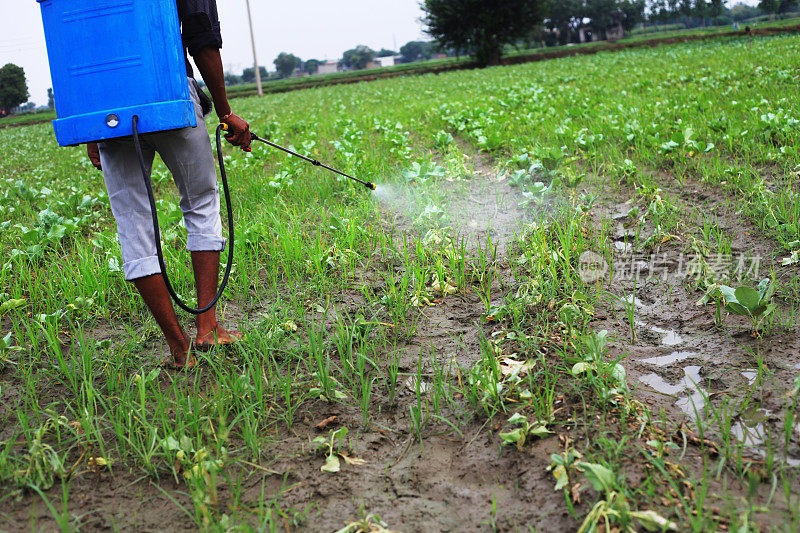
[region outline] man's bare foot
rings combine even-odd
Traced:
[[[215,346],[224,346],[232,344],[238,341],[242,337],[241,333],[234,331],[229,331],[215,322],[210,325],[202,325],[198,323],[198,332],[195,342],[195,346],[199,349],[206,349]]]
[[[160,366],[172,370],[185,370],[193,368],[198,364],[196,357],[192,354],[190,346],[186,345],[182,345],[180,346],[170,346],[170,354],[161,361]]]
[[[180,371],[193,369],[198,365],[198,361],[195,356],[190,354],[191,355],[186,356],[182,362],[176,361],[173,355],[170,355],[161,360],[160,366],[161,366],[170,370],[176,370]]]

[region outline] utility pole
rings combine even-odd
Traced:
[[[247,10],[250,30],[253,55],[254,63],[255,77],[259,96],[263,95],[262,83],[261,81],[260,70],[257,58],[256,48],[254,36],[252,19],[249,0],[246,0]]]

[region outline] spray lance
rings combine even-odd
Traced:
[[[228,223],[228,243],[229,247],[228,256],[224,273],[216,294],[209,304],[201,308],[193,308],[181,300],[175,291],[168,276],[161,243],[159,224],[152,184],[149,178],[139,139],[138,126],[138,116],[133,115],[132,128],[134,143],[144,180],[150,204],[155,238],[157,257],[167,291],[178,306],[189,313],[200,314],[207,312],[217,303],[227,285],[232,267],[233,261],[234,235],[234,225],[230,194],[223,157],[221,137],[221,132],[228,129],[227,124],[219,124],[216,129],[216,144],[218,161],[227,211]],[[263,138],[251,132],[251,140],[256,140],[278,149],[284,152],[359,183],[374,191],[376,187],[372,182],[364,181],[322,163],[317,160],[300,154]]]

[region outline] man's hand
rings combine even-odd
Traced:
[[[219,120],[228,126],[228,132],[225,137],[230,143],[241,148],[244,152],[251,152],[250,144],[251,140],[249,125],[246,121],[234,113],[230,113]]]
[[[91,142],[87,144],[87,154],[91,162],[96,169],[102,170],[99,148],[97,142]]]

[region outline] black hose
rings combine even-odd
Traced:
[[[228,216],[228,225],[229,233],[228,244],[229,248],[227,265],[216,295],[208,305],[200,309],[191,308],[181,300],[174,290],[168,276],[161,243],[161,236],[152,184],[147,170],[138,135],[138,116],[133,115],[132,128],[135,148],[137,153],[149,199],[151,210],[157,255],[160,268],[168,293],[179,307],[192,314],[201,314],[210,310],[217,302],[221,296],[228,282],[233,263],[234,241],[234,227],[230,195],[223,158],[221,142],[221,132],[224,128],[223,123],[216,128],[216,143],[218,160]]]

